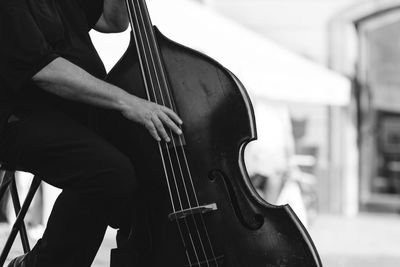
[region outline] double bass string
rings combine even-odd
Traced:
[[[159,87],[161,98],[163,103],[161,104],[165,105],[162,94],[161,87],[159,80],[157,76],[157,71],[154,66],[154,58],[151,52],[151,48],[147,33],[148,32],[144,31],[145,36],[148,44],[150,57],[152,60],[154,71],[157,81],[157,83]],[[168,146],[165,142],[166,149],[170,163],[171,169],[175,183],[176,188],[181,208],[182,209],[184,208],[183,207],[176,179],[176,176],[171,158],[171,153],[170,155],[168,148]],[[185,219],[185,224],[189,233],[189,237],[194,248],[194,252],[197,260],[199,263],[199,256],[197,252],[196,246],[194,246],[194,243],[193,238],[191,234],[190,227],[188,226],[186,218]],[[182,180],[185,190],[188,202],[190,208],[192,207],[190,199],[188,196],[188,194],[184,180]],[[195,223],[197,233],[200,239],[201,245],[203,250],[203,254],[205,252],[198,229],[197,228],[197,223]],[[152,87],[156,103],[160,102],[157,100],[157,96],[155,92],[155,87],[153,83],[152,82]],[[180,165],[179,157],[176,150],[176,145],[175,143],[174,146],[175,154],[177,157],[178,164]],[[144,22],[143,14],[142,13],[140,9],[139,8],[139,12],[142,20]],[[183,173],[180,166],[179,166],[182,177],[183,179]],[[149,62],[147,62],[147,66],[149,69]],[[207,258],[206,254],[203,255]],[[172,133],[170,130],[170,134],[172,135]],[[174,141],[172,138],[173,142],[174,143]],[[143,43],[143,38],[142,41]]]
[[[171,95],[168,89],[169,87],[167,83],[167,80],[164,73],[162,64],[161,57],[157,48],[156,39],[152,30],[149,31],[152,36],[153,45],[155,48],[155,52],[159,69],[160,69],[161,79],[163,83],[166,93],[170,108],[176,111],[175,106],[173,103]],[[179,140],[184,162],[192,189],[196,204],[198,206],[200,205],[198,199],[197,194],[195,189],[191,172],[188,162],[185,149],[183,144],[182,137],[178,136]],[[209,246],[211,250],[212,256],[215,262],[216,266],[218,266],[218,262],[217,262],[215,254],[204,219],[203,215],[204,214],[200,213],[201,222],[204,228],[206,236]],[[178,159],[179,168],[183,179],[184,176],[182,170],[181,164],[176,149],[174,150]],[[157,77],[157,82],[161,91],[160,78]],[[147,7],[143,9],[147,12],[147,18],[150,18]],[[161,92],[162,101],[165,106],[163,95]],[[176,147],[174,139],[172,137],[173,145],[174,143],[174,148]],[[155,65],[153,55],[151,55],[153,63]],[[146,31],[146,37],[149,43],[148,37]],[[170,129],[171,137],[173,132]],[[152,23],[149,21],[149,26]],[[143,1],[143,2],[145,6],[145,1]],[[142,18],[143,20],[143,16],[141,13]],[[157,72],[155,71],[155,72],[157,76]],[[204,250],[203,243],[202,245]],[[185,189],[186,191],[186,184]],[[197,223],[196,226],[197,229]]]
[[[165,100],[161,88],[160,79],[158,75],[154,58],[151,49],[151,45],[149,40],[149,36],[147,35],[147,31],[144,31],[149,48],[150,57],[152,60],[154,71],[157,81],[158,87],[163,105],[165,105]],[[190,198],[189,198],[183,173],[181,164],[174,139],[172,139],[176,157],[178,163],[181,176],[189,206],[192,207]],[[168,86],[167,86],[165,78],[161,64],[160,59],[154,37],[154,32],[153,34],[151,27],[149,30],[151,35],[154,47],[153,48],[156,52],[161,74],[164,78],[164,84],[166,85],[165,89],[169,98]],[[203,243],[198,227],[195,217],[192,217],[195,225],[196,231],[198,235],[201,245],[206,261],[207,265],[209,265],[207,260],[209,259],[205,250]],[[203,226],[205,229],[207,239],[208,239],[211,251],[212,251],[213,257],[215,259],[212,246],[202,217]],[[195,198],[198,206],[198,202],[195,190],[194,191],[193,182],[190,174],[190,170],[188,169],[190,180]],[[139,9],[140,16],[144,24],[144,19],[141,9]],[[150,20],[148,13],[147,12],[148,17],[147,18],[148,25],[152,26]],[[170,101],[171,108],[175,108],[174,107],[171,100]],[[187,160],[185,161],[187,168],[188,168]],[[182,139],[179,137],[181,143],[182,145]],[[172,132],[170,129],[170,133],[172,137]],[[149,12],[148,11],[145,7],[145,11]],[[168,145],[167,147],[166,147],[168,152]],[[171,157],[170,153],[168,157]],[[173,168],[172,164],[170,168]],[[156,98],[155,91],[154,93]],[[146,4],[142,2],[144,5]],[[143,26],[146,27],[146,25]]]
[[[160,143],[158,143],[159,151],[160,149],[160,154],[164,171],[164,175],[165,175],[169,193],[170,198],[173,211],[176,212],[174,198],[173,200],[172,192],[168,176],[168,174],[165,162]],[[136,46],[139,50],[140,47],[138,41],[138,37],[135,30],[134,25],[132,18],[133,18],[130,5],[129,4],[129,0],[125,1],[127,8],[127,10],[129,14],[129,19],[131,24],[132,30],[133,33]],[[144,66],[143,61],[140,54],[140,51],[138,51],[138,56],[139,62],[142,67],[141,68],[143,79],[146,91],[147,97],[149,100],[151,99],[149,89],[144,71]],[[182,230],[180,226],[178,221],[177,220],[177,225],[182,242],[184,247],[185,247],[185,251],[187,259],[190,265],[192,265],[192,263],[189,255],[186,249],[186,244],[185,240],[183,236]],[[131,3],[133,5],[134,5],[132,1]],[[139,33],[140,35],[140,30]]]
[[[166,89],[167,99],[171,108],[176,112],[175,107],[173,103],[172,98],[168,89],[168,86],[164,71],[161,62],[161,58],[158,50],[155,48],[155,53],[158,60],[157,62],[160,70],[161,78]],[[187,158],[185,149],[183,143],[182,139],[179,135],[179,140],[184,160],[184,163],[186,167],[187,173],[189,176],[190,185],[191,185],[196,204],[199,206],[199,202],[198,200],[196,191],[194,187],[192,175],[190,169]],[[201,222],[203,226],[209,246],[211,251],[212,257],[214,260],[217,267],[218,263],[216,259],[215,254],[208,232],[204,219],[203,214],[200,213]],[[152,39],[154,47],[157,48],[156,39],[153,31],[149,31],[152,36]],[[180,167],[182,177],[184,177],[181,165],[180,160],[178,160],[179,164],[179,169]],[[147,11],[147,17],[150,18],[147,7],[144,11]],[[159,83],[159,79],[157,77],[158,81]],[[197,222],[196,227],[197,229]],[[164,98],[163,101],[164,104]],[[172,130],[171,133],[172,136]],[[175,142],[174,145],[175,148]],[[153,61],[154,63],[154,58]],[[177,155],[178,158],[178,154]]]
[[[176,192],[177,190],[177,195],[179,203],[180,209],[181,211],[183,208],[183,206],[180,195],[177,181],[176,176],[173,165],[172,160],[171,154],[169,152],[167,143],[166,145],[166,149],[168,156],[171,169],[174,181]],[[189,227],[186,218],[185,219],[185,225],[189,233],[189,238],[191,243],[193,247],[195,256],[198,263],[200,262],[199,256],[197,252],[196,246],[194,245],[194,241]],[[151,79],[152,88],[155,102],[157,103],[159,102],[157,98],[157,96],[155,92],[155,87],[152,80]],[[149,72],[150,74],[150,70],[149,63],[146,55],[146,61],[148,70],[149,68]],[[142,41],[143,43],[143,38]]]
[[[140,25],[134,3],[132,2],[134,9],[136,21],[139,29],[138,33],[141,41],[143,52],[145,59],[148,72],[150,77],[148,77],[150,81],[152,90],[154,95],[154,99],[156,103],[158,103],[157,94],[156,96],[155,87],[151,75],[151,71],[148,58],[146,54],[146,49],[141,31],[140,30]],[[168,156],[176,188],[180,206],[181,210],[183,207],[178,187],[177,185],[176,176],[171,158],[171,154],[170,154],[168,149],[168,145],[166,143],[166,149]],[[198,264],[201,265],[197,252],[197,250],[192,237],[190,229],[187,222],[186,218],[184,218],[185,224],[187,229],[189,233],[189,237],[192,244],[197,261]],[[163,163],[165,169],[164,170],[166,174],[166,179],[169,180],[167,172],[165,167],[165,163]],[[148,48],[151,58],[152,54],[150,44]],[[162,154],[161,146],[159,142],[160,153]],[[186,251],[186,253],[190,264],[190,258]],[[148,37],[145,30],[144,31],[148,42]],[[156,70],[154,67],[155,75],[158,75]],[[142,22],[143,20],[141,11],[139,8],[139,12],[141,13]],[[185,243],[183,237],[181,237],[186,248]],[[161,95],[162,96],[161,88],[159,88]],[[173,207],[175,205],[173,200],[172,200]],[[188,199],[189,204],[190,206],[190,199]],[[179,224],[177,221],[178,226],[179,228]],[[180,234],[182,235],[181,229]],[[158,77],[155,78],[158,80]],[[176,149],[174,145],[175,151]],[[172,199],[174,198],[171,196]],[[154,65],[154,59],[153,62]],[[161,157],[164,158],[164,156]],[[203,249],[204,251],[204,246]]]
[[[162,80],[165,87],[164,87],[166,92],[170,107],[175,111],[175,109],[171,99],[161,63],[161,59],[157,49],[156,50],[157,45],[155,42],[155,37],[151,28],[149,31],[152,38],[150,38],[153,44],[157,60],[154,59],[154,57],[150,50],[150,58],[151,58],[158,86],[160,93],[162,104],[166,107],[166,102],[162,93],[160,80]],[[176,144],[174,138],[172,139],[173,146],[179,169],[182,179],[182,181],[188,202],[189,208],[193,208],[191,202],[184,177],[185,177],[182,166],[181,161],[176,148]],[[184,162],[186,165],[187,171],[189,175],[189,180],[192,187],[193,193],[197,207],[199,204],[196,192],[194,188],[193,180],[187,160],[185,151],[182,149],[184,157]],[[206,260],[210,259],[209,258],[206,252],[200,232],[198,228],[198,224],[196,219],[192,213],[194,223],[199,240]],[[202,214],[200,214],[202,222],[206,235],[210,249],[212,253],[213,259],[215,259],[215,255],[204,221]],[[148,36],[147,31],[144,31],[147,42],[150,49],[151,49],[150,41]],[[159,71],[162,77],[158,77],[158,73],[156,67],[156,61],[158,62]],[[139,12],[143,22],[145,18],[142,13],[142,9],[139,9]],[[183,148],[182,138],[179,136],[181,148]],[[171,128],[169,131],[171,136],[173,135]],[[147,18],[150,18],[149,14],[147,12]],[[152,25],[150,21],[148,21],[148,25]],[[147,8],[143,9],[148,12]],[[206,261],[207,265],[209,266],[208,262]],[[218,264],[216,261],[216,267]]]

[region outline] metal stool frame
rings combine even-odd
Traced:
[[[34,196],[42,180],[36,176],[35,176],[30,187],[27,195],[21,208],[19,199],[18,192],[15,179],[15,169],[3,165],[0,169],[1,172],[0,177],[0,202],[8,189],[6,188],[10,188],[10,191],[16,216],[16,219],[12,227],[12,229],[5,244],[0,256],[0,267],[2,267],[4,264],[15,240],[17,234],[19,231],[24,252],[25,253],[30,252],[30,247],[25,224],[24,219]]]

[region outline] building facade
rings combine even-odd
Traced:
[[[316,148],[325,155],[320,158],[318,168],[320,207],[322,211],[353,214],[360,210],[369,211],[398,211],[400,207],[400,80],[397,74],[400,70],[400,11],[400,1],[395,0],[233,0],[206,0],[202,1],[219,12],[240,22],[250,28],[305,57],[328,67],[350,78],[353,82],[352,103],[346,108],[324,107],[320,105],[309,106],[298,103],[288,103],[295,121],[307,120],[309,124],[308,134],[303,141]],[[356,153],[348,148],[355,145]]]
[[[398,212],[400,208],[400,151],[399,147],[400,125],[400,110],[399,106],[400,96],[400,81],[398,77],[398,72],[400,68],[400,55],[399,51],[400,37],[399,27],[400,23],[400,1],[363,1],[335,17],[331,23],[332,44],[331,49],[332,58],[331,67],[354,78],[354,94],[358,134],[358,142],[360,158],[359,170],[360,174],[360,206],[366,210],[381,210]],[[339,42],[340,39],[345,40],[346,46]],[[353,51],[349,51],[351,46]]]

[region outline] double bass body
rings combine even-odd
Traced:
[[[173,144],[159,146],[142,126],[128,121],[118,114],[109,111],[101,115],[103,130],[108,139],[126,153],[134,164],[140,188],[136,194],[133,230],[129,239],[112,253],[112,267],[206,266],[235,267],[318,267],[322,265],[315,247],[307,232],[289,206],[273,206],[262,200],[252,187],[243,160],[245,145],[256,137],[255,122],[251,103],[244,88],[234,75],[211,58],[169,40],[154,28],[154,32],[174,107],[184,122],[182,127],[184,134],[183,141],[175,138]],[[139,97],[146,98],[147,94],[134,34],[131,42],[125,54],[108,75],[108,81]],[[163,165],[177,166],[176,174],[170,170],[165,171]],[[172,157],[160,160],[160,149]],[[179,196],[173,196],[174,208],[171,204],[171,191],[183,193]],[[171,185],[166,185],[165,174],[171,177]],[[184,176],[191,180],[186,183],[179,180]],[[195,194],[190,191],[193,187]]]

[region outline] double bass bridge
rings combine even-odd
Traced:
[[[169,214],[168,217],[171,221],[175,221],[181,219],[197,214],[202,214],[217,210],[218,209],[216,203],[211,203],[213,204],[204,205],[182,210],[172,213]]]

